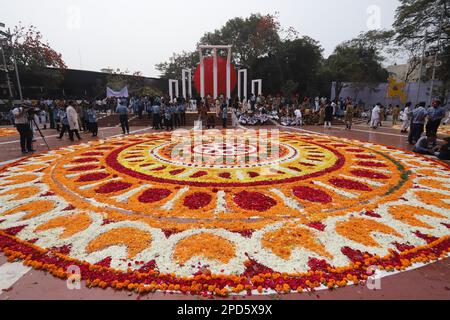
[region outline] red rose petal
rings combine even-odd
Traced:
[[[102,180],[110,176],[108,173],[92,173],[94,174],[89,174],[81,176],[76,182],[89,182]]]
[[[122,182],[111,182],[102,186],[95,190],[97,193],[102,194],[107,194],[114,193],[120,191],[125,190],[131,187],[132,185],[133,184]]]
[[[325,192],[321,190],[312,188],[310,187],[302,186],[298,186],[293,188],[293,194],[299,199],[317,203],[321,203],[325,204],[330,203],[333,201],[332,197]]]
[[[148,189],[143,193],[139,196],[138,201],[142,203],[152,203],[160,201],[170,196],[172,192],[170,190],[166,189]]]
[[[243,191],[237,194],[236,194],[233,200],[240,207],[246,210],[257,211],[262,212],[268,210],[277,204],[275,200],[261,193],[257,192],[251,192]]]
[[[352,170],[351,173],[352,174],[355,176],[360,177],[372,179],[389,179],[389,176],[386,175],[381,173],[365,170]]]
[[[350,190],[367,191],[371,191],[372,189],[366,185],[362,183],[355,181],[344,179],[334,178],[328,181],[330,182],[330,183],[339,188],[347,189]]]
[[[184,206],[185,206],[192,210],[197,210],[201,208],[206,207],[212,200],[212,196],[207,193],[199,192],[188,196],[184,199]]]

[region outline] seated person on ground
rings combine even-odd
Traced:
[[[431,151],[431,149],[429,147],[429,141],[427,136],[422,136],[417,142],[414,148],[413,147],[413,152],[419,153],[422,154],[432,154]]]
[[[446,137],[445,139],[444,137],[445,144],[440,147],[437,147],[435,153],[434,153],[436,157],[437,157],[441,160],[450,160],[450,137]]]

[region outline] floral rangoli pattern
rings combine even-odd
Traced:
[[[449,167],[445,164],[389,147],[328,136],[280,132],[277,143],[261,144],[261,133],[255,137],[243,130],[226,135],[219,131],[214,134],[204,133],[198,145],[185,136],[182,148],[190,148],[189,157],[178,151],[180,140],[164,133],[139,135],[103,140],[62,148],[27,158],[0,168],[0,247],[12,261],[17,259],[37,269],[44,269],[61,278],[68,278],[67,267],[77,265],[88,286],[134,290],[142,293],[159,291],[221,296],[236,293],[300,292],[320,287],[334,288],[366,280],[370,265],[388,271],[409,269],[415,263],[426,263],[446,257],[449,249],[450,183]]]

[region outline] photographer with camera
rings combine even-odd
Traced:
[[[32,142],[33,136],[32,129],[30,123],[30,117],[33,117],[32,109],[33,107],[28,105],[24,105],[15,107],[12,112],[13,113],[15,125],[20,135],[20,142],[22,154],[27,154],[35,151],[32,147]]]

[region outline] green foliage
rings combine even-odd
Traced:
[[[238,65],[249,69],[249,78],[264,78],[264,92],[274,94],[282,92],[289,95],[299,92],[304,95],[328,95],[331,81],[371,83],[387,80],[388,73],[381,67],[382,58],[379,52],[390,38],[393,33],[388,31],[380,32],[371,31],[337,47],[335,52],[328,60],[324,60],[322,54],[323,50],[318,42],[308,37],[299,38],[292,28],[287,30],[288,35],[283,40],[280,36],[283,32],[276,16],[268,15],[253,14],[247,18],[236,18],[229,20],[221,29],[206,33],[198,42],[204,44],[233,45],[233,62]],[[157,68],[164,77],[178,79],[183,68],[195,68],[199,62],[198,51],[176,54],[167,62],[158,64]]]
[[[180,78],[183,69],[191,69],[191,70],[195,69],[197,65],[200,61],[199,60],[199,55],[197,51],[187,52],[184,51],[180,54],[175,54],[170,58],[168,62],[164,62],[156,65],[156,69],[160,72],[164,78],[171,79],[176,79]]]
[[[15,56],[19,70],[43,79],[46,84],[47,88],[56,88],[64,81],[64,70],[67,68],[61,54],[52,49],[48,42],[45,42],[41,33],[36,27],[31,25],[27,27],[20,24],[12,30],[10,41],[7,42],[4,48],[8,65],[13,65],[13,56]]]
[[[266,56],[277,49],[281,42],[279,34],[280,26],[276,16],[272,15],[267,15],[263,16],[259,14],[253,14],[247,18],[235,18],[230,20],[220,29],[210,33],[207,33],[201,38],[200,43],[205,44],[215,44],[232,45],[234,52],[233,58],[236,64],[244,66],[249,66],[257,59]]]
[[[277,49],[266,57],[256,59],[250,67],[250,73],[253,78],[263,78],[265,91],[272,93],[278,93],[283,92],[286,88],[295,83],[297,87],[292,91],[300,90],[302,94],[309,95],[315,95],[320,91],[318,87],[318,76],[323,59],[322,54],[322,49],[316,41],[308,37],[298,38],[298,39],[281,42]],[[329,82],[327,90],[329,93]],[[290,84],[286,83],[291,80]]]
[[[335,92],[335,96],[339,97],[341,91],[344,86],[344,82],[352,82],[359,83],[363,86],[380,82],[386,81],[389,75],[387,71],[382,67],[381,63],[383,59],[375,45],[369,41],[365,41],[361,36],[356,39],[354,39],[337,46],[334,52],[327,60],[323,68],[330,74],[332,78],[336,83]]]
[[[396,11],[395,21],[393,25],[393,34],[390,41],[395,45],[396,52],[406,53],[410,64],[409,68],[411,73],[419,66],[422,54],[424,42],[426,39],[426,46],[429,47],[437,44],[439,36],[443,39],[450,39],[450,6],[448,0],[400,0],[400,5]],[[438,72],[439,79],[445,82],[450,81],[449,72],[450,64],[444,64]],[[449,44],[444,45],[448,48]],[[427,32],[427,38],[424,37]]]
[[[198,44],[233,45],[233,63],[242,66],[247,67],[253,64],[256,60],[267,56],[277,50],[281,42],[279,34],[280,26],[276,16],[268,15],[253,14],[247,18],[235,18],[228,21],[221,29],[206,33],[200,40]],[[168,61],[156,65],[156,69],[162,73],[162,77],[178,79],[185,68],[194,69],[199,62],[199,53],[195,50],[191,52],[183,52],[180,54],[174,54]],[[293,33],[290,29],[288,33]],[[223,53],[219,50],[219,55]]]
[[[281,91],[285,97],[292,97],[294,93],[297,89],[299,84],[291,80],[289,80],[282,86]]]

